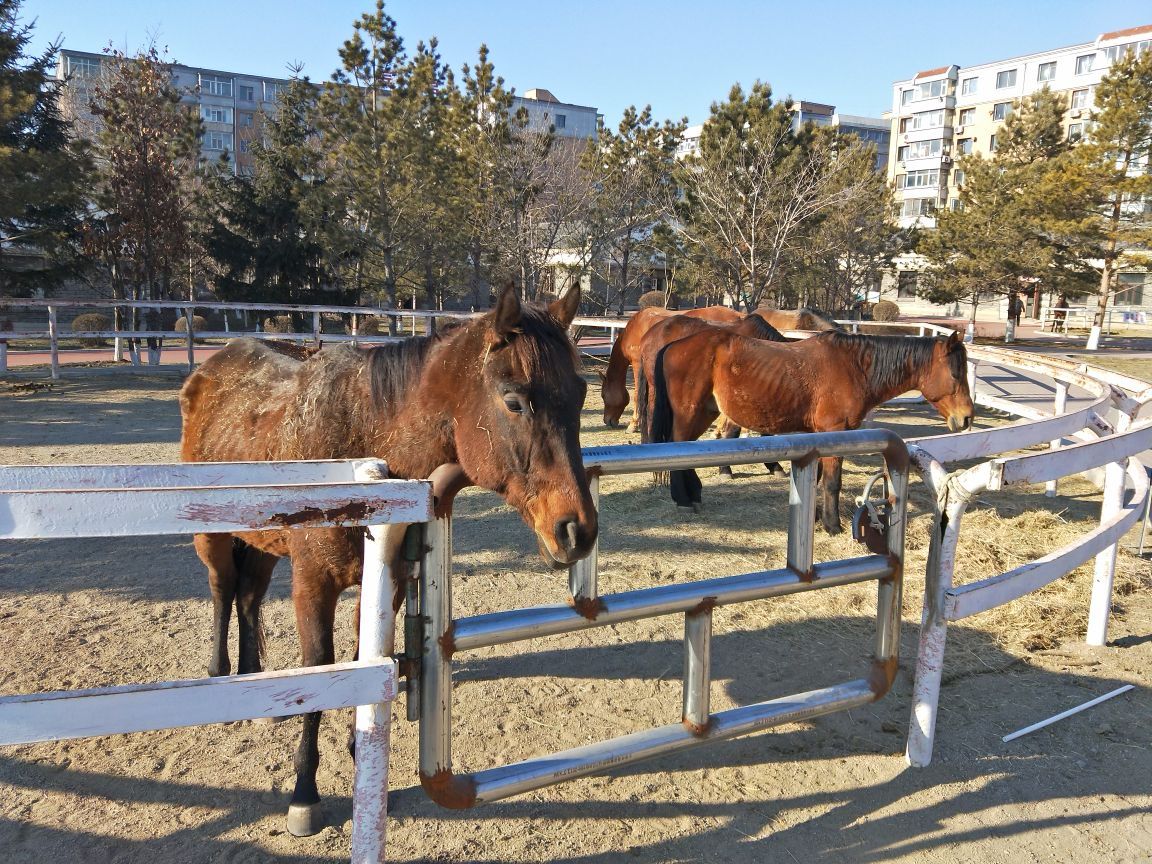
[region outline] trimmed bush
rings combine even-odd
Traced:
[[[194,333],[207,329],[207,324],[206,319],[202,316],[194,315],[192,320]],[[173,329],[177,332],[183,333],[187,331],[187,318],[181,315],[176,321]]]
[[[109,317],[101,313],[84,313],[76,316],[71,325],[73,333],[97,331],[108,331],[112,329],[112,322]],[[104,339],[96,338],[82,340],[84,344],[90,347],[100,347],[107,344]]]
[[[872,311],[873,320],[878,321],[887,322],[896,321],[900,315],[899,305],[892,301],[886,300],[881,300],[874,305]]]
[[[276,334],[286,334],[294,332],[292,319],[290,315],[279,315],[266,318],[262,325],[264,332]]]
[[[640,309],[652,307],[660,307],[662,308],[666,306],[666,297],[665,292],[654,290],[644,293],[639,297],[638,304]]]
[[[357,325],[357,335],[364,336],[375,336],[387,334],[387,324],[385,320],[377,317],[364,316],[360,316]],[[347,334],[351,335],[352,331],[351,322],[345,328]]]

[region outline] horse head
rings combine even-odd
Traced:
[[[603,406],[603,420],[605,425],[611,428],[615,428],[621,426],[620,419],[628,405],[629,397],[625,382],[626,375],[615,376],[609,377],[606,373],[600,372]]]
[[[597,537],[597,518],[580,452],[579,427],[587,387],[579,372],[577,354],[566,332],[580,301],[580,290],[572,290],[545,309],[522,305],[513,286],[506,287],[492,310],[469,327],[472,343],[459,346],[475,358],[465,375],[446,382],[458,391],[453,433],[458,462],[475,484],[500,493],[535,532],[541,556],[554,567],[562,568],[588,555]]]
[[[967,375],[967,353],[958,333],[954,332],[949,337],[935,340],[931,362],[923,372],[919,388],[925,399],[931,403],[946,421],[950,431],[961,431],[971,428],[974,411]]]

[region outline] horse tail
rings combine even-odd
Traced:
[[[645,374],[644,363],[641,361],[641,369],[635,384],[635,412],[642,443],[649,443],[649,433],[648,429],[650,421],[650,391],[647,374]]]
[[[236,584],[234,601],[238,618],[243,612],[240,605],[244,595],[250,588],[247,583],[252,582],[250,556],[257,554],[257,550],[238,538],[233,537],[232,555],[236,574]],[[266,658],[266,641],[261,602],[250,604],[251,621],[256,635],[257,662],[263,669]]]
[[[664,373],[665,352],[668,346],[664,346],[658,352],[654,361],[651,385],[651,393],[647,394],[646,421],[642,427],[642,443],[664,443],[672,440],[674,416]],[[671,478],[670,471],[654,472],[653,478],[655,485],[669,485]]]

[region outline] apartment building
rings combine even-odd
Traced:
[[[183,101],[198,110],[202,122],[201,157],[214,161],[227,152],[236,173],[243,174],[251,170],[250,144],[259,133],[261,115],[274,110],[279,93],[290,84],[290,80],[174,64],[173,69],[174,83],[184,95]],[[527,111],[530,125],[544,128],[553,127],[558,135],[566,138],[589,139],[596,137],[598,114],[596,108],[561,102],[548,90],[537,87],[514,99],[513,112],[522,107]],[[88,111],[89,92],[107,58],[102,54],[62,49],[58,55],[56,77],[68,82],[65,92],[65,105],[77,122],[82,135],[93,136],[98,122]]]
[[[201,154],[204,159],[217,160],[227,151],[237,174],[251,169],[250,144],[258,133],[261,114],[274,109],[280,91],[289,85],[289,79],[251,75],[175,64],[173,68],[174,84],[184,93],[183,102],[197,107],[203,126]],[[95,130],[84,126],[97,122],[87,110],[89,91],[107,59],[103,54],[62,49],[57,59],[57,79],[68,81],[66,103],[79,124],[82,134],[92,134]]]
[[[942,208],[957,209],[964,174],[955,165],[959,157],[973,153],[987,155],[996,150],[998,132],[1018,100],[1046,86],[1065,97],[1067,106],[1064,121],[1066,135],[1073,141],[1083,136],[1095,98],[1095,89],[1113,62],[1129,50],[1144,51],[1152,47],[1152,25],[1099,34],[1094,41],[966,67],[952,65],[921,71],[910,79],[893,83],[891,132],[894,143],[887,168],[899,205],[899,219],[901,227],[935,228],[935,214]],[[898,274],[884,289],[884,296],[897,301],[903,310],[917,314],[957,311],[929,304],[916,296],[918,271],[923,263],[915,256],[905,256],[897,262]],[[1117,306],[1145,310],[1152,302],[1152,284],[1143,272],[1119,273]]]
[[[1152,43],[1152,25],[1101,34],[1092,42],[965,67],[950,65],[918,72],[913,78],[893,84],[891,134],[895,144],[888,163],[888,175],[897,192],[901,226],[935,227],[934,213],[942,207],[956,208],[959,203],[959,185],[964,179],[955,166],[958,157],[973,153],[988,154],[995,151],[998,130],[1011,112],[1014,102],[1046,86],[1066,96],[1068,106],[1065,118],[1066,133],[1072,140],[1081,137],[1095,97],[1094,91],[1112,62],[1129,49],[1146,51]]]
[[[834,105],[804,101],[793,101],[792,106],[792,128],[797,131],[804,123],[838,128],[842,132],[855,134],[863,141],[872,145],[876,151],[876,171],[887,171],[891,138],[890,122],[886,119],[838,113]],[[686,128],[677,149],[678,158],[698,151],[703,125],[697,124]]]

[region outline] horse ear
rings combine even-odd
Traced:
[[[950,347],[953,345],[957,344],[961,342],[959,331],[953,330],[950,335],[947,339],[947,343]]]
[[[518,329],[521,319],[521,306],[518,293],[513,282],[509,281],[502,290],[495,307],[492,329],[500,341],[506,340]]]
[[[578,285],[572,285],[564,295],[549,305],[548,312],[554,317],[566,328],[570,325],[578,310],[581,298],[581,291]]]

